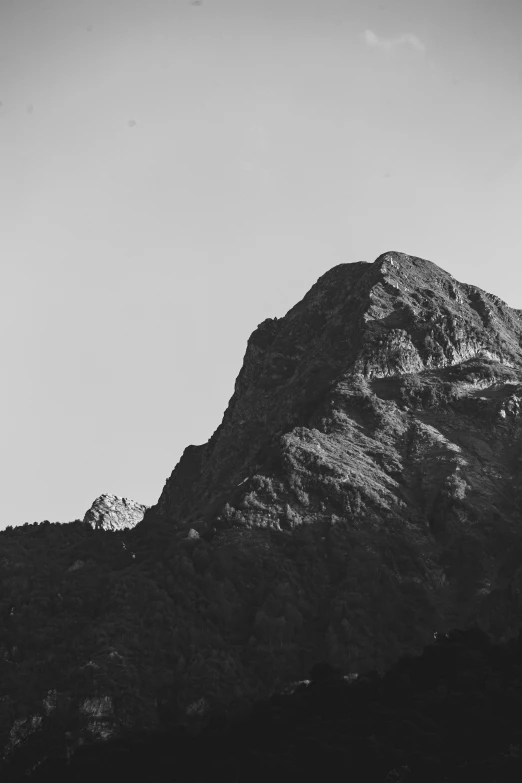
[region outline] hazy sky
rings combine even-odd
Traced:
[[[240,368],[249,335],[264,318],[284,315],[325,271],[340,262],[370,261],[392,248],[432,260],[459,279],[495,293],[514,307],[522,308],[522,2],[512,0],[201,0],[0,0],[0,312],[2,341],[0,526],[45,520],[64,522],[82,517],[95,497],[107,491],[153,505],[186,445],[205,442],[220,422]]]

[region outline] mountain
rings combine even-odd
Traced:
[[[90,524],[93,528],[114,531],[133,527],[141,521],[147,508],[148,507],[129,499],[116,496],[112,494],[103,494],[96,499],[86,513],[83,519],[84,523]]]
[[[307,676],[313,663],[323,660],[349,674],[388,669],[401,655],[418,653],[438,633],[478,625],[495,641],[513,637],[520,631],[522,446],[520,420],[522,393],[522,313],[478,288],[460,283],[433,262],[391,251],[371,263],[342,264],[328,271],[282,319],[267,319],[251,334],[233,395],[219,427],[206,445],[188,446],[157,501],[133,527],[114,529],[107,521],[93,527],[92,516],[63,525],[32,525],[0,532],[1,683],[0,730],[7,738],[15,720],[27,727],[41,719],[48,745],[79,744],[103,725],[114,731],[182,722],[196,727],[212,709],[233,715],[252,702]],[[114,500],[95,501],[97,520],[112,519],[105,511]],[[62,706],[45,712],[51,691]]]
[[[520,401],[522,397],[522,313],[475,286],[462,284],[430,261],[390,251],[371,263],[342,264],[328,271],[284,318],[265,320],[250,337],[243,364],[222,423],[206,445],[187,447],[149,517],[169,521],[175,530],[193,526],[233,559],[240,553],[247,559],[268,545],[273,566],[292,574],[291,583],[306,591],[307,573],[283,553],[288,542],[306,541],[315,550],[319,572],[313,588],[332,658],[342,666],[367,667],[427,640],[435,629],[465,624],[478,617],[492,633],[505,636],[518,628],[522,454],[520,435]],[[273,620],[284,617],[282,604],[273,616]],[[298,592],[287,592],[294,606]]]
[[[453,384],[457,395],[475,400],[480,386],[489,387],[499,365],[499,379],[516,383],[521,357],[521,313],[506,306],[501,300],[472,286],[461,284],[433,263],[400,253],[385,253],[373,263],[340,264],[321,277],[304,298],[283,319],[266,319],[251,335],[233,396],[219,428],[205,446],[189,446],[167,482],[154,512],[179,524],[198,517],[211,518],[217,501],[231,494],[245,497],[251,488],[240,485],[266,463],[268,451],[274,460],[281,461],[292,447],[309,451],[302,428],[329,436],[342,429],[347,417],[364,428],[360,415],[352,416],[362,400],[372,400],[376,412],[402,430],[406,421],[400,410],[413,400],[400,397],[403,376],[420,378],[414,396],[429,404]],[[493,368],[486,378],[464,378],[478,365]],[[381,490],[387,494],[391,487],[388,476]],[[382,468],[377,463],[371,467],[382,474]],[[456,374],[456,367],[462,367],[463,376]]]

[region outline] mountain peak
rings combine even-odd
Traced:
[[[327,271],[283,318],[269,318],[262,322],[249,338],[243,364],[222,422],[206,446],[189,446],[169,480],[153,512],[180,520],[213,508],[227,492],[263,463],[276,438],[296,427],[311,426],[336,395],[336,389],[349,383],[354,388],[381,379],[399,379],[407,375],[438,371],[478,358],[522,369],[522,321],[519,314],[498,298],[474,286],[462,284],[433,262],[396,251],[387,251],[371,263],[363,262],[340,264]]]
[[[520,343],[522,324],[518,311],[511,309],[498,297],[483,291],[477,287],[460,283],[447,272],[429,261],[393,251],[381,255],[372,266],[371,279],[367,279],[364,294],[369,300],[364,308],[365,336],[363,350],[353,366],[367,377],[378,377],[422,371],[429,368],[450,366],[477,356],[483,356],[513,366],[521,363]]]

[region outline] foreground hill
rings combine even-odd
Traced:
[[[2,640],[0,719],[6,748],[13,745],[13,725],[19,734],[40,729],[58,754],[88,738],[174,722],[197,726],[213,708],[232,714],[306,676],[314,662],[323,659],[347,673],[389,668],[402,654],[420,652],[436,632],[479,625],[496,641],[515,636],[522,626],[520,608],[522,534],[520,519],[522,356],[521,314],[480,289],[460,283],[430,261],[389,252],[372,263],[344,264],[330,270],[284,318],[267,320],[253,333],[223,422],[206,445],[188,447],[156,503],[133,528],[109,531],[79,522],[63,525],[34,525],[0,533]]]
[[[162,783],[212,782],[218,780],[293,783],[314,779],[343,780],[358,783],[518,783],[522,773],[522,635],[506,644],[493,645],[484,633],[477,629],[441,635],[417,657],[405,656],[383,675],[373,671],[358,678],[344,677],[326,664],[314,665],[307,680],[286,691],[257,702],[238,718],[228,720],[216,713],[196,737],[179,725],[158,731],[133,731],[120,739],[84,745],[69,760],[53,758],[38,767],[29,779],[35,783],[90,783],[94,778],[100,783],[137,778]],[[25,752],[36,754],[43,737],[34,734]],[[8,783],[16,778],[16,761],[11,765]]]

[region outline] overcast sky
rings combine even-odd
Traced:
[[[264,318],[284,315],[326,270],[341,262],[369,261],[392,249],[430,259],[461,280],[495,293],[513,307],[522,308],[522,95],[522,3],[518,0],[121,0],[2,0],[0,7],[0,325],[2,338],[0,526],[45,520],[65,522],[82,517],[94,499],[105,491],[153,505],[186,445],[205,442],[222,420],[251,333]]]

